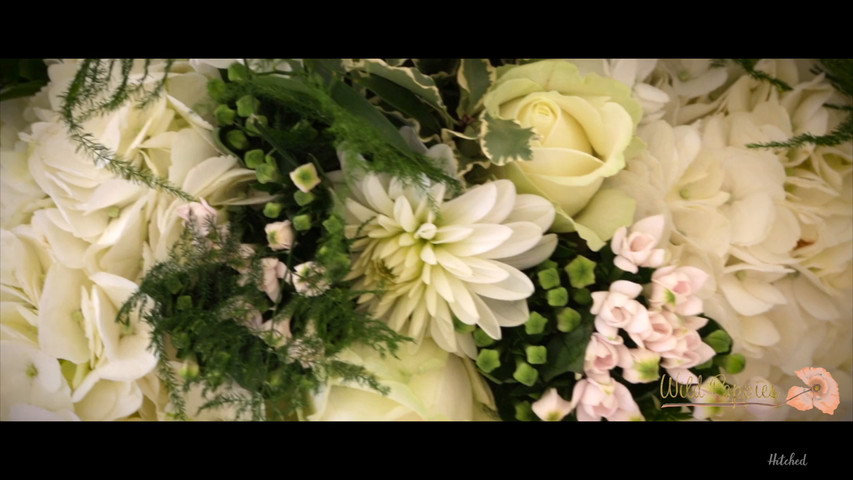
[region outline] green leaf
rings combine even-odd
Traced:
[[[339,82],[334,84],[331,90],[331,97],[345,110],[373,126],[382,139],[388,144],[402,152],[410,152],[409,148],[397,129],[389,120],[368,101],[351,87],[345,84]]]
[[[400,86],[410,91],[439,113],[447,125],[451,125],[455,122],[449,114],[438,89],[433,79],[414,68],[408,67],[394,67],[380,60],[366,59],[360,62],[350,65],[350,69],[366,72],[371,75],[383,78]]]
[[[703,342],[712,347],[716,353],[725,353],[731,349],[732,341],[731,337],[723,330],[717,330],[703,338]]]
[[[482,150],[492,163],[499,166],[510,162],[532,160],[532,153],[530,143],[535,135],[533,128],[522,128],[517,122],[493,117],[486,112],[483,119],[480,134]]]
[[[436,133],[440,131],[441,127],[437,120],[432,116],[432,109],[425,103],[420,100],[418,96],[411,91],[395,83],[378,76],[372,75],[354,79],[357,83],[369,89],[379,96],[386,103],[408,116],[416,120],[426,129],[431,133]]]
[[[457,109],[457,113],[460,117],[466,114],[472,117],[482,106],[482,99],[486,92],[494,81],[496,77],[495,70],[487,59],[462,59],[457,78],[461,92],[459,107]]]
[[[543,371],[543,377],[546,382],[566,372],[582,373],[585,352],[593,331],[593,322],[589,319],[567,334],[554,336],[547,346],[548,354],[548,362]]]

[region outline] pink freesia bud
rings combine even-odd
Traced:
[[[618,268],[635,274],[639,267],[659,267],[663,263],[665,251],[661,249],[654,249],[662,236],[664,225],[664,215],[655,215],[636,222],[629,231],[626,227],[622,227],[615,232],[611,242],[612,251],[617,255],[614,259],[614,263]]]
[[[613,421],[644,420],[628,388],[610,378],[599,381],[589,378],[584,378],[575,384],[571,402],[572,409],[576,409],[577,420],[582,421],[599,421],[603,418]]]
[[[592,292],[593,304],[590,310],[595,316],[595,329],[609,339],[616,339],[619,327],[630,333],[639,334],[651,328],[649,321],[647,309],[635,299],[642,290],[642,286],[629,281],[620,280],[613,283],[608,292]]]
[[[623,378],[630,383],[648,383],[656,380],[660,378],[659,371],[661,358],[659,354],[650,350],[640,349],[631,349],[629,354],[631,359],[629,367],[623,367]]]
[[[277,302],[281,291],[280,279],[284,278],[288,273],[288,268],[284,263],[275,258],[268,257],[262,259],[263,275],[261,288],[273,302]]]
[[[555,388],[551,388],[538,400],[532,404],[531,408],[536,415],[543,421],[560,421],[572,411],[571,402],[565,400],[560,396]]]
[[[673,335],[677,342],[674,348],[660,353],[662,360],[660,365],[667,370],[667,373],[674,378],[686,378],[691,374],[688,369],[706,362],[715,355],[715,351],[701,340],[697,331],[682,327],[678,327],[673,330]]]
[[[589,377],[595,379],[605,379],[609,377],[609,371],[618,366],[624,367],[631,365],[631,356],[621,337],[617,336],[614,340],[610,340],[600,333],[594,332],[586,349],[584,363],[584,373]]]
[[[698,268],[686,266],[680,267],[669,266],[656,270],[652,277],[652,294],[649,302],[654,306],[670,310],[684,316],[697,315],[703,311],[703,301],[695,295],[702,287],[710,275]]]

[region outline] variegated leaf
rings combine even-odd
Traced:
[[[461,117],[464,115],[474,116],[482,106],[482,98],[496,78],[496,71],[487,59],[462,59],[457,78],[461,91],[460,103],[456,113]]]
[[[483,117],[480,133],[480,141],[483,152],[492,163],[499,166],[514,161],[526,161],[532,159],[531,141],[536,135],[532,128],[523,128],[515,121],[496,118],[486,113]]]
[[[344,66],[349,70],[358,70],[390,81],[412,92],[428,105],[438,111],[445,123],[450,126],[454,121],[449,114],[438,89],[433,79],[414,68],[406,67],[394,67],[381,60],[375,59],[364,59],[357,62],[350,62]]]

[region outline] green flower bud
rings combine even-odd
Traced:
[[[501,365],[498,351],[493,349],[482,349],[480,352],[476,361],[477,366],[485,373],[490,373]]]
[[[226,133],[226,141],[229,146],[234,150],[244,150],[249,147],[249,142],[247,137],[242,131],[238,130],[232,130]]]
[[[581,317],[580,313],[570,307],[566,307],[557,314],[558,330],[565,333],[572,331],[581,323]]]
[[[585,288],[574,289],[572,294],[572,298],[574,302],[580,305],[588,305],[592,303],[592,299],[591,294],[589,290]]]
[[[740,373],[745,367],[745,357],[741,354],[734,354],[730,355],[723,355],[715,357],[714,362],[729,373],[734,374]]]
[[[264,163],[264,154],[263,150],[259,149],[254,149],[249,151],[244,154],[244,162],[247,168],[256,169],[260,165]]]
[[[294,199],[299,206],[304,206],[310,204],[316,198],[315,195],[309,192],[304,192],[298,189],[294,194]]]
[[[310,229],[312,225],[311,215],[309,214],[296,215],[298,216],[293,217],[292,222],[293,226],[296,231],[306,231]]]
[[[548,321],[546,318],[537,312],[533,311],[530,315],[528,321],[524,324],[525,332],[529,335],[542,334]]]
[[[541,365],[547,363],[547,350],[545,346],[535,346],[531,345],[526,347],[525,351],[527,362],[533,365]]]
[[[120,208],[116,206],[112,206],[107,209],[107,213],[108,217],[113,218],[117,218],[120,214]]]
[[[207,86],[208,92],[211,98],[217,102],[222,103],[227,100],[227,87],[224,81],[218,78],[215,78],[208,81]]]
[[[562,287],[552,289],[547,292],[548,304],[553,307],[559,307],[567,305],[568,301],[568,291],[563,287]]]
[[[214,114],[215,119],[217,123],[221,126],[229,126],[233,125],[236,116],[236,112],[225,104],[221,104],[215,109]]]
[[[181,311],[189,310],[192,306],[192,297],[188,295],[183,295],[178,297],[176,304],[176,310]]]
[[[183,287],[182,282],[176,278],[172,277],[168,277],[166,281],[166,286],[171,294],[177,294]]]
[[[339,218],[335,216],[331,216],[322,222],[323,227],[330,233],[334,234],[342,232],[344,228],[343,224]]]
[[[263,214],[268,218],[274,219],[279,217],[283,208],[283,204],[276,202],[269,202],[264,205]]]
[[[520,421],[534,421],[538,419],[538,418],[532,410],[530,402],[526,401],[522,401],[514,404],[515,413],[515,418]]]
[[[714,362],[712,358],[705,362],[694,367],[693,368],[700,370],[706,369],[712,367]]]
[[[714,349],[716,353],[722,353],[730,350],[732,343],[731,337],[723,330],[719,329],[711,333],[707,336],[703,338],[703,342],[705,343]]]
[[[245,124],[246,129],[248,134],[252,136],[260,136],[261,133],[257,125],[261,125],[265,127],[268,126],[268,121],[265,115],[251,115],[247,120]]]
[[[569,276],[571,286],[575,288],[581,288],[595,283],[595,277],[594,270],[597,263],[582,256],[578,256],[564,268]]]
[[[476,346],[480,348],[486,347],[495,343],[495,340],[490,337],[486,332],[481,329],[476,329],[473,334],[474,341]]]
[[[281,176],[276,166],[267,164],[268,163],[262,163],[256,167],[256,175],[260,183],[264,184],[272,182],[277,182],[281,180]]]
[[[237,108],[237,114],[241,117],[248,117],[256,113],[257,109],[260,107],[260,103],[257,99],[250,95],[246,95],[237,100],[236,104]]]
[[[549,268],[544,270],[540,270],[537,274],[539,283],[542,288],[547,290],[560,286],[560,280],[559,273],[556,268]]]
[[[513,378],[519,382],[529,387],[534,385],[538,379],[538,371],[527,363],[523,361],[518,361],[516,369],[513,374]]]
[[[548,259],[539,264],[538,269],[541,270],[545,270],[551,268],[555,268],[559,265],[557,263],[549,259]]]
[[[199,366],[196,360],[195,355],[190,354],[182,363],[179,369],[179,375],[186,380],[190,380],[197,377],[200,371]]]
[[[227,75],[229,80],[233,82],[243,82],[248,80],[249,74],[249,69],[244,65],[240,63],[235,62],[230,65],[227,70]]]

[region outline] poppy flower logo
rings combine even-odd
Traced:
[[[832,415],[840,403],[838,385],[829,372],[822,368],[812,368],[806,367],[796,372],[797,376],[809,387],[791,387],[788,392],[788,399],[787,404],[802,411],[806,411],[816,407],[824,413]]]

